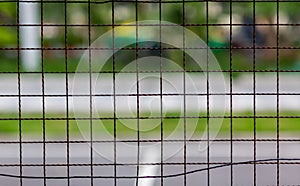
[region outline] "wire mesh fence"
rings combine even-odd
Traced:
[[[298,185],[300,169],[300,124],[300,88],[298,79],[300,70],[299,1],[245,0],[217,1],[183,0],[136,1],[126,0],[101,1],[97,0],[2,0],[0,5],[0,144],[2,151],[0,161],[0,175],[1,185],[207,185]]]

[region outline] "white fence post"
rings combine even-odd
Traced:
[[[35,71],[39,70],[40,66],[41,50],[37,49],[41,47],[40,34],[40,26],[33,26],[33,24],[40,24],[39,17],[39,5],[38,3],[28,2],[20,2],[20,24],[25,26],[20,26],[20,44],[21,48],[33,48],[33,50],[27,49],[21,51],[21,55],[22,63],[23,66],[25,71]]]

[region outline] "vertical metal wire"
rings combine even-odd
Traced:
[[[182,15],[183,35],[183,72],[183,97],[184,113],[183,118],[184,116],[184,186],[188,185],[187,184],[187,178],[186,174],[187,170],[187,147],[186,149],[187,145],[186,127],[187,123],[186,118],[186,55],[185,51],[186,47],[185,28],[185,0],[182,0]]]
[[[42,119],[43,137],[43,174],[44,180],[43,178],[44,184],[44,186],[46,186],[47,182],[46,175],[47,175],[46,168],[46,127],[45,108],[45,77],[44,79],[45,74],[44,55],[44,4],[43,0],[41,0],[40,5],[41,9],[40,7],[41,13],[40,11],[41,27],[41,44],[42,70],[42,83],[41,81],[42,88]]]
[[[233,40],[232,35],[232,0],[230,0],[230,21],[230,36],[229,36],[230,41],[229,45],[230,49],[229,53],[230,52],[229,56],[230,58],[230,91],[230,164],[231,162],[230,171],[230,185],[233,186],[234,184],[233,177],[234,179],[233,167],[232,162],[233,164],[233,107],[232,109],[233,105],[232,98],[234,97],[232,96],[233,90],[233,70],[232,63],[233,53],[232,44]]]
[[[163,95],[162,74],[162,41],[161,43],[162,37],[162,27],[161,23],[162,19],[162,2],[163,1],[159,0],[159,5],[158,9],[159,13],[159,22],[160,20],[159,29],[159,54],[160,72],[159,86],[160,94],[160,118],[161,116],[160,123],[161,123],[160,126],[160,174],[161,176],[160,181],[160,185],[162,186],[164,185],[164,181],[163,177],[164,173],[164,165],[163,167],[164,159],[164,129],[164,122],[162,116],[163,118],[163,104],[162,102],[163,98],[162,93]]]
[[[276,170],[276,182],[277,186],[281,185],[280,184],[280,165],[279,161],[280,155],[280,146],[279,142],[280,136],[280,116],[279,111],[280,113],[279,104],[279,87],[280,89],[279,78],[279,23],[279,0],[277,0],[276,3],[276,44],[276,108],[276,137],[277,141],[276,142],[276,157],[278,160],[277,159]]]
[[[91,186],[95,185],[94,184],[94,162],[93,155],[94,157],[93,148],[93,103],[92,82],[92,67],[91,40],[91,0],[88,0],[88,41],[88,47],[89,45],[88,52],[89,76],[89,108],[90,114],[89,112],[90,121],[89,119],[90,125],[90,172],[91,180],[90,178],[91,184]]]
[[[65,0],[64,3],[64,21],[65,26],[64,29],[65,34],[64,32],[65,37],[64,38],[65,48],[64,52],[65,58],[65,78],[66,84],[65,82],[66,101],[66,134],[67,142],[66,151],[67,173],[67,177],[68,177],[67,181],[67,185],[70,186],[70,137],[69,132],[70,134],[70,128],[69,123],[70,125],[69,118],[69,79],[68,70],[69,72],[68,65],[68,29],[67,25],[68,21],[68,13],[67,9],[68,3],[67,5],[67,0]]]
[[[22,154],[23,156],[22,141],[22,123],[21,116],[22,118],[21,92],[21,76],[20,72],[21,68],[20,51],[20,13],[20,4],[19,0],[18,0],[16,4],[17,8],[17,45],[18,49],[17,52],[18,70],[18,118],[19,136],[19,175],[21,176],[19,180],[20,180],[20,186],[24,185],[23,184],[23,178],[22,180],[23,172],[23,159]]]
[[[256,186],[256,157],[257,153],[256,140],[256,103],[256,4],[255,0],[253,0],[253,116],[254,122],[253,120],[254,130],[253,128],[254,139],[253,137],[254,142],[253,161],[254,161],[253,168],[253,185]]]
[[[116,106],[116,73],[115,54],[115,29],[114,31],[115,25],[115,5],[114,0],[112,0],[111,4],[112,8],[112,47],[113,53],[112,57],[113,67],[113,110],[114,108],[113,113],[114,117],[113,121],[114,133],[114,185],[116,186],[117,184],[117,178],[116,180],[117,172],[117,125]]]
[[[161,185],[162,186],[164,185],[164,181],[163,177],[164,173],[164,169],[163,165],[164,161],[164,150],[163,152],[164,146],[164,129],[163,110],[163,95],[162,97],[163,91],[163,84],[162,77],[163,79],[162,68],[162,27],[161,23],[162,19],[162,4],[161,0],[159,0],[159,22],[160,20],[159,29],[159,39],[160,41],[159,45],[160,65],[160,118],[161,116],[160,121],[161,122],[160,129],[160,133],[161,147],[160,151],[161,155],[160,165],[161,177],[160,181]]]
[[[206,92],[206,100],[207,98],[206,107],[207,111],[206,114],[207,118],[206,122],[207,130],[207,169],[208,167],[207,174],[207,185],[209,186],[210,184],[210,169],[209,171],[210,163],[210,108],[209,103],[210,105],[209,90],[209,57],[208,53],[209,33],[209,1],[206,1],[206,41],[207,45],[206,52]]]
[[[139,36],[138,31],[139,27],[138,22],[139,19],[138,14],[138,0],[136,0],[135,3],[135,8],[136,28],[135,26],[136,36],[135,34],[136,39],[135,43],[136,51],[135,55],[136,59],[136,74],[137,90],[137,94],[136,98],[137,108],[137,160],[136,175],[139,176],[140,164],[140,109],[139,90],[139,64],[138,60],[139,54],[139,48],[138,50],[139,44],[138,45]],[[139,180],[137,177],[136,181],[136,186],[138,186],[138,182]]]

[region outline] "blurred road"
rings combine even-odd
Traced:
[[[66,112],[66,85],[65,76],[60,74],[46,74],[44,80],[45,108],[47,113],[56,112]],[[275,73],[271,74],[256,74],[256,80],[255,93],[256,111],[276,111],[277,103],[277,81]],[[34,75],[22,74],[20,83],[21,85],[21,102],[22,112],[33,112],[37,113],[42,112],[42,79],[41,75]],[[279,106],[280,110],[300,110],[300,75],[283,74],[279,77],[279,95]],[[233,80],[232,93],[235,93],[232,97],[233,111],[246,111],[253,110],[254,104],[254,94],[253,78],[252,74],[247,74]],[[104,75],[99,78],[95,76],[91,77],[93,82],[92,93],[98,95],[93,97],[94,108],[100,111],[109,112],[113,112],[113,96],[108,96],[113,94],[113,83],[111,75]],[[70,75],[68,85],[69,95],[87,95],[85,96],[69,96],[69,109],[84,112],[88,111],[89,107],[89,77],[84,75],[74,77]],[[206,95],[207,89],[206,79],[201,75],[191,75],[186,83],[186,94],[191,94],[186,96],[186,108],[192,110],[205,111],[207,107]],[[0,75],[0,112],[18,112],[18,80],[17,75]],[[139,81],[139,94],[145,94],[139,96],[140,102],[140,110],[144,109],[147,111],[155,109],[159,110],[159,99],[160,87],[159,78],[147,77]],[[129,93],[136,94],[136,85],[135,76],[121,77],[116,79],[116,94],[124,94],[116,97],[117,110],[121,112],[128,112],[128,110],[136,108],[136,96],[124,96]],[[183,76],[179,74],[175,75],[173,74],[163,77],[163,88],[162,92],[166,94],[183,94]],[[183,96],[177,95],[168,95],[163,97],[163,109],[166,111],[177,111],[183,108]],[[219,94],[230,93],[228,77],[225,76],[225,82],[212,76],[209,79],[209,92]],[[210,95],[210,110],[216,110],[229,109],[230,99],[229,95],[224,96],[216,95]],[[195,95],[195,93],[203,95]]]
[[[70,147],[70,176],[86,176],[90,175],[90,148],[88,144],[71,144]],[[66,166],[60,166],[58,165],[66,163],[66,144],[46,144],[46,163],[51,166],[46,166],[46,176],[67,176]],[[30,176],[43,176],[42,157],[42,144],[23,144],[23,175]],[[174,155],[170,158],[163,161],[168,164],[163,166],[164,175],[176,174],[184,171],[183,163],[184,159],[182,144],[176,143],[164,143],[164,149],[179,149],[178,153]],[[207,161],[207,151],[198,151],[199,147],[199,143],[189,143],[186,149],[187,154],[186,158],[187,166],[187,171],[204,168]],[[281,164],[279,172],[280,185],[298,185],[300,182],[300,168],[299,164]],[[256,185],[276,185],[276,164],[256,164]],[[253,185],[254,165],[237,165],[233,166],[233,185]],[[209,162],[222,163],[230,162],[230,144],[225,142],[215,142],[209,146],[210,155]],[[253,160],[253,142],[233,142],[233,162],[246,161]],[[102,158],[100,154],[94,151],[93,163],[98,164],[93,167],[94,176],[114,176],[114,165],[102,165],[112,161]],[[209,171],[210,185],[216,186],[223,185],[230,185],[230,166],[211,170]],[[0,158],[1,164],[19,164],[18,150],[17,146],[1,144],[1,151]],[[276,142],[257,142],[257,159],[276,158]],[[280,142],[280,158],[300,158],[300,143]],[[195,186],[202,185],[207,185],[207,171],[203,171],[187,175],[187,185]],[[125,149],[117,148],[117,163],[123,164],[136,163],[136,152],[127,153]],[[156,163],[160,162],[160,151],[153,150],[151,154],[141,150],[141,157],[140,161],[143,163]],[[132,165],[118,165],[117,170],[117,176],[136,176],[136,167]],[[184,176],[163,179],[165,185],[183,185]],[[15,178],[0,177],[1,186],[19,185],[19,180]],[[7,166],[5,167],[0,167],[0,173],[12,174],[19,175],[19,168],[16,166]],[[23,186],[36,186],[43,185],[43,180],[29,179],[23,179]],[[90,185],[90,179],[71,179],[71,185],[74,186]],[[117,185],[128,186],[135,185],[135,179],[117,179]],[[94,179],[94,185],[113,185],[113,179]],[[47,185],[60,186],[68,185],[66,180],[47,180]],[[160,175],[160,166],[153,165],[151,175]],[[103,151],[111,149],[113,145],[107,143],[100,149]],[[153,179],[151,185],[160,185],[160,179]],[[139,167],[142,171],[152,166],[147,165]],[[149,161],[150,156],[158,156],[150,159],[155,161]]]

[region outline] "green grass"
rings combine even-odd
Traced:
[[[0,134],[15,134],[19,133],[19,125],[20,123],[22,133],[26,135],[42,135],[44,130],[47,136],[66,136],[67,130],[67,121],[63,119],[52,120],[51,118],[65,118],[63,114],[47,114],[44,122],[40,115],[36,114],[32,114],[22,117],[27,118],[19,122],[18,118],[16,114],[0,114]],[[277,118],[255,118],[257,119],[251,118],[224,118],[218,134],[230,134],[231,122],[232,124],[232,132],[236,134],[241,133],[253,133],[254,129],[254,123],[256,123],[256,132],[269,133],[276,133],[277,129]],[[160,120],[140,119],[140,135],[159,134],[162,129],[165,135],[173,133],[175,129],[179,133],[183,133],[184,129],[184,120],[175,118],[167,118],[163,120],[161,129]],[[116,120],[116,134],[122,136],[127,136],[136,135],[137,131],[134,129],[137,125],[137,121],[133,119],[131,120],[126,120],[125,124],[121,120]],[[300,118],[279,118],[279,128],[280,132],[300,132]],[[195,118],[187,118],[185,122],[187,131],[196,134],[202,133],[206,130],[207,122],[206,118],[193,119]],[[93,120],[93,130],[96,135],[105,132],[112,134],[114,133],[114,119],[105,119],[105,120]],[[79,124],[78,126],[76,120],[69,120],[69,131],[71,135],[80,135],[80,132],[89,133],[90,129],[90,120],[78,120]],[[299,116],[299,113],[293,113],[288,112],[279,114],[282,116]],[[250,113],[239,113],[239,116],[254,116]],[[214,126],[213,119],[210,119],[212,128]],[[269,116],[274,116],[276,114],[268,113]],[[103,125],[99,125],[99,121],[101,121]],[[176,116],[178,114],[172,114],[172,116]],[[104,125],[104,128],[99,127]],[[206,115],[203,113],[199,115]]]

